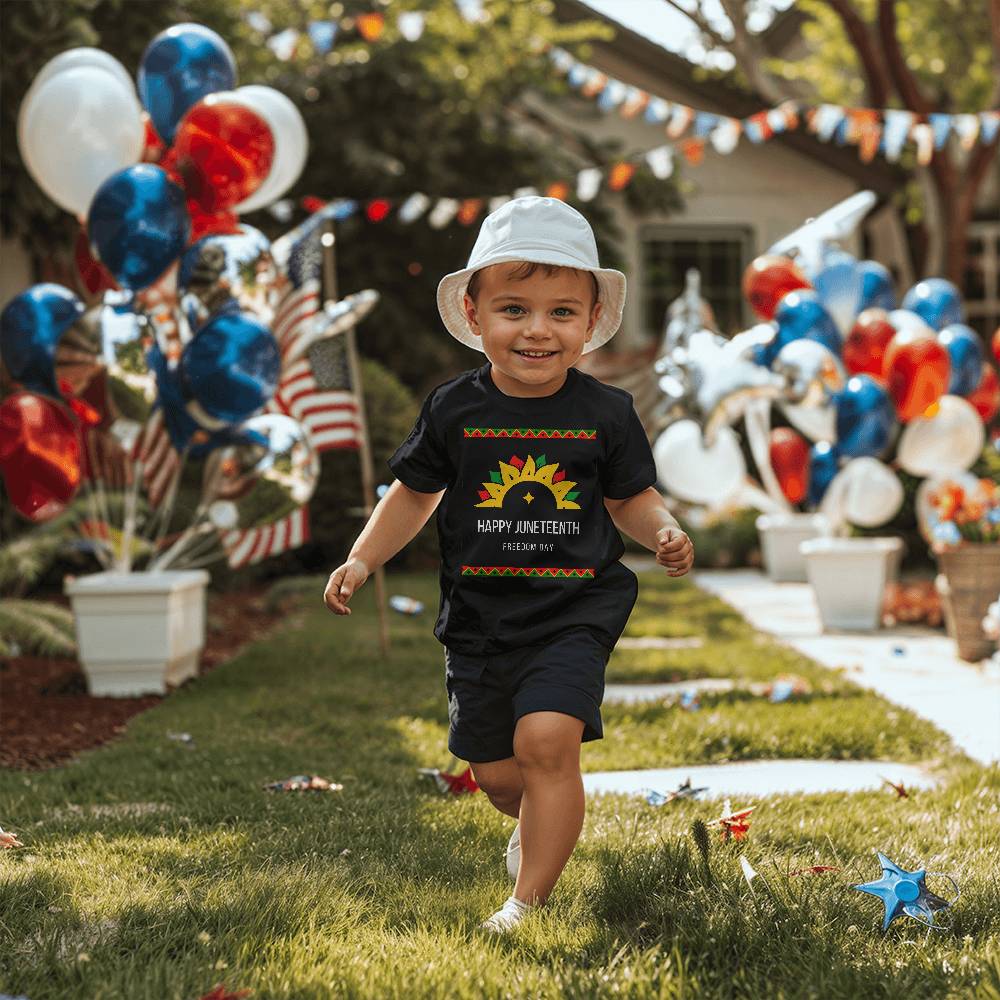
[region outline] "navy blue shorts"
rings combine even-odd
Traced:
[[[490,656],[474,656],[445,649],[445,671],[449,713],[449,749],[457,758],[469,762],[490,762],[512,757],[514,729],[518,719],[531,712],[552,711],[566,714],[584,721],[582,743],[604,737],[600,709],[604,691],[604,677],[610,651],[588,627],[576,627],[560,633],[546,643]]]

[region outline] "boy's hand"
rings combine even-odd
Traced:
[[[687,573],[693,565],[694,557],[694,550],[690,539],[684,531],[677,527],[664,527],[657,532],[657,547],[655,556],[657,563],[666,567],[670,575],[678,577]]]
[[[324,602],[329,609],[339,615],[350,615],[352,611],[347,607],[347,603],[355,591],[361,587],[368,577],[369,573],[367,568],[361,560],[354,558],[349,560],[336,569],[330,576],[324,594]]]

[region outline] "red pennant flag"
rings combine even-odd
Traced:
[[[553,198],[558,200],[565,201],[569,194],[570,190],[569,185],[565,182],[559,181],[551,184],[545,191],[545,196]]]
[[[366,215],[370,222],[377,223],[383,221],[389,213],[391,206],[391,202],[386,199],[375,199],[368,202],[366,206]]]

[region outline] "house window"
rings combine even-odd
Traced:
[[[977,222],[970,225],[968,231],[966,270],[964,285],[964,298],[969,325],[976,329],[988,342],[993,332],[1000,324],[1000,222]]]
[[[644,326],[647,334],[657,339],[662,335],[666,310],[684,291],[686,271],[696,268],[701,275],[701,295],[711,305],[720,331],[729,336],[748,326],[752,321],[742,296],[741,285],[743,271],[750,261],[753,232],[747,228],[706,226],[694,228],[664,227],[645,227],[641,234],[644,299]]]

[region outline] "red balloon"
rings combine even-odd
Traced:
[[[762,255],[751,262],[744,273],[742,281],[742,291],[754,312],[762,319],[769,320],[773,319],[777,306],[785,294],[796,289],[813,287],[792,259],[777,255]]]
[[[82,226],[77,235],[74,247],[74,258],[77,270],[84,287],[92,296],[108,290],[117,290],[119,287],[109,271],[92,255],[86,231]]]
[[[947,349],[935,339],[919,330],[905,329],[897,332],[888,345],[884,358],[883,373],[888,391],[895,405],[899,419],[904,423],[921,415],[947,392],[950,374],[950,361]]]
[[[982,377],[977,387],[966,398],[977,410],[985,424],[990,423],[1000,410],[1000,380],[995,370],[987,361],[982,364]]]
[[[790,503],[796,504],[804,500],[808,492],[809,480],[809,462],[810,446],[806,439],[791,428],[776,428],[771,432],[769,453],[771,464],[783,493]]]
[[[209,95],[191,108],[185,115],[177,129],[173,146],[165,158],[164,165],[180,174],[189,199],[197,202],[203,212],[212,213],[232,207],[252,194],[269,175],[274,156],[274,137],[262,116],[244,105],[228,102],[220,95]]]
[[[879,308],[869,308],[859,314],[851,331],[845,341],[843,349],[843,360],[847,371],[851,374],[865,373],[881,378],[883,373],[884,354],[887,346],[896,334],[896,330],[887,319],[887,311]]]
[[[0,406],[0,469],[3,473],[7,493],[16,510],[33,521],[40,522],[51,518],[63,511],[78,489],[81,478],[81,446],[77,428],[72,417],[65,407],[46,397],[31,393],[19,392],[8,397]]]
[[[999,326],[992,336],[992,351],[998,363],[1000,363],[1000,328]]]
[[[207,213],[203,211],[198,203],[190,199],[187,204],[191,222],[191,233],[188,245],[195,243],[204,236],[212,234],[234,234],[239,232],[239,218],[235,213],[225,210],[213,213]]]

